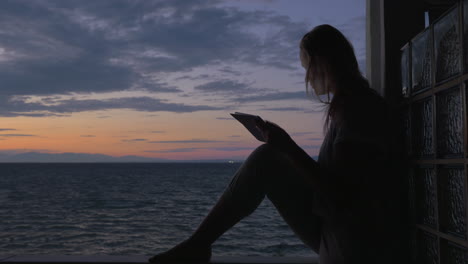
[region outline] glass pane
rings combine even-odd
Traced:
[[[426,30],[415,38],[412,43],[411,60],[412,72],[412,82],[413,86],[412,92],[416,92],[429,87],[431,84],[431,39],[430,30]]]
[[[418,235],[417,237],[418,231],[416,228],[412,228],[409,232],[410,242],[410,263],[416,263],[417,259],[418,249],[418,241],[417,243]]]
[[[459,8],[455,8],[446,15],[434,25],[435,54],[436,62],[436,82],[441,82],[460,73],[460,61],[461,55],[459,30],[458,19],[459,17],[458,12]]]
[[[437,203],[436,194],[435,177],[434,168],[418,168],[415,172],[415,178],[416,196],[415,203],[417,214],[417,222],[431,227],[437,229],[436,213]]]
[[[436,111],[437,133],[437,153],[439,157],[463,157],[463,124],[462,117],[463,109],[461,95],[459,87],[455,87],[437,94],[436,97]]]
[[[401,72],[402,90],[402,94],[405,98],[409,96],[409,87],[410,89],[409,80],[409,45],[408,45],[403,49],[402,53],[401,62]]]
[[[442,239],[441,240],[441,250],[443,262],[445,264],[464,264],[468,263],[468,249],[449,241]]]
[[[426,99],[413,104],[412,111],[411,125],[412,133],[412,139],[411,143],[413,148],[413,152],[416,158],[428,158],[433,157],[434,152],[433,143],[433,104],[430,96],[429,98]]]
[[[449,242],[448,245],[448,256],[447,263],[450,264],[464,264],[468,263],[468,249],[460,247],[454,244]]]
[[[464,65],[464,71],[467,72],[468,72],[468,1],[463,1],[463,29],[464,27],[463,34],[463,41]]]
[[[410,139],[411,141],[410,135],[411,137],[411,132],[410,121],[411,123],[410,116],[409,107],[405,107],[403,114],[404,138],[405,142],[404,143],[406,152],[409,154],[411,153],[411,144]]]
[[[408,198],[409,204],[408,209],[409,207],[409,215],[411,223],[414,223],[416,220],[416,210],[415,201],[416,197],[415,190],[416,190],[415,183],[415,179],[414,172],[412,169],[409,174],[408,181],[408,189],[409,187],[408,193],[409,197]]]
[[[418,237],[419,237],[418,242],[418,262],[416,263],[427,264],[438,264],[439,262],[439,254],[437,238],[435,235],[422,231],[420,231]]]
[[[464,190],[466,189],[464,178],[464,171],[463,167],[440,167],[438,171],[438,188],[439,208],[439,222],[441,231],[457,236],[461,238],[466,238],[466,218]]]

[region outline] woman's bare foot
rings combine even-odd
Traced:
[[[186,240],[169,250],[165,252],[156,255],[147,260],[151,263],[174,262],[209,262],[211,255],[211,246],[205,246]]]

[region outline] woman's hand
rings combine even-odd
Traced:
[[[261,130],[265,138],[266,142],[281,151],[287,154],[292,153],[298,146],[292,139],[286,131],[276,124],[268,121],[260,120],[256,122],[257,127]]]

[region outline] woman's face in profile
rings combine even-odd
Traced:
[[[323,74],[319,74],[316,70],[318,69],[314,68],[313,67],[312,72],[307,73],[305,74],[309,74],[309,81],[311,86],[314,90],[317,95],[323,95],[328,93],[329,92],[326,86]],[[306,51],[302,48],[300,48],[300,57],[301,63],[304,68],[307,71],[311,63],[310,58]]]

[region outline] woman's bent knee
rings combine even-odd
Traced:
[[[269,144],[263,144],[259,146],[250,154],[249,158],[256,158],[271,159],[276,158],[279,156],[281,156],[281,153],[279,151]]]
[[[280,162],[282,158],[280,153],[269,144],[262,144],[253,151],[246,160],[238,172],[241,172],[249,177],[253,177],[261,179],[274,177],[270,174],[273,174],[278,171],[278,169],[282,167],[284,162]]]
[[[272,146],[268,144],[262,144],[253,151],[245,162],[245,166],[255,170],[254,174],[258,177],[268,179],[268,182],[272,182],[276,181],[275,178],[281,178],[287,174],[291,171],[292,166],[291,162],[287,159],[285,155]]]

